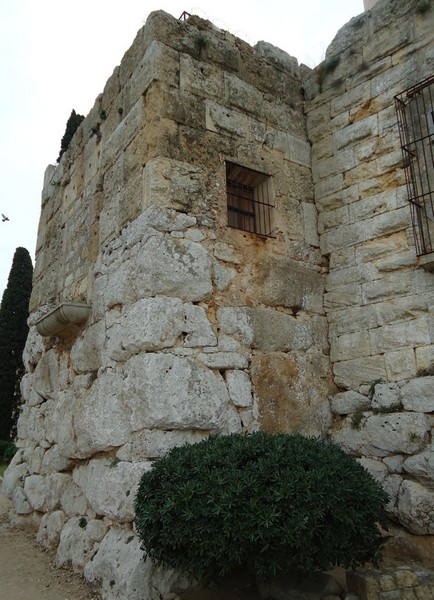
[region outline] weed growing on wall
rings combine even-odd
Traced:
[[[299,435],[258,433],[245,436],[237,434],[209,439],[196,444],[173,449],[163,458],[156,461],[152,470],[144,473],[135,499],[136,525],[145,553],[166,567],[182,569],[201,579],[214,579],[242,568],[257,577],[267,579],[292,567],[308,572],[324,571],[339,565],[347,567],[378,559],[382,538],[377,523],[385,524],[384,508],[388,499],[387,495],[365,469],[336,445]]]

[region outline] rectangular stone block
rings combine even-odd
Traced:
[[[369,331],[363,330],[336,336],[330,336],[330,359],[332,363],[359,358],[364,356],[368,356],[371,354],[370,349]]]
[[[360,284],[349,284],[351,285],[342,286],[339,291],[327,292],[324,296],[324,305],[325,309],[334,309],[343,307],[359,305],[362,301],[362,288]]]
[[[416,376],[416,366],[415,351],[412,347],[405,349],[392,352],[387,352],[385,356],[385,363],[389,381],[400,381],[404,379],[410,379]]]
[[[333,365],[334,376],[336,385],[345,389],[352,389],[358,391],[361,385],[369,385],[379,380],[386,380],[387,374],[385,363],[384,356],[380,355],[364,357],[338,362]]]
[[[372,115],[366,118],[349,125],[340,130],[334,132],[334,138],[335,148],[338,150],[351,144],[355,144],[361,140],[368,137],[378,135],[378,120],[376,115]]]
[[[415,347],[421,345],[427,345],[431,343],[427,319],[425,318],[420,318],[381,327],[370,331],[372,350],[373,354],[388,352],[388,351],[399,350],[406,346]]]

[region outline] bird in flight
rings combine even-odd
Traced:
[[[2,222],[9,221],[10,219],[2,213]]]

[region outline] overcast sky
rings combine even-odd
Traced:
[[[0,212],[7,215],[11,221],[0,223],[0,298],[6,285],[15,249],[20,246],[27,248],[34,259],[43,177],[46,165],[55,163],[67,120],[72,109],[86,116],[109,76],[133,41],[136,33],[152,10],[164,9],[177,18],[185,11],[207,18],[219,27],[230,31],[253,45],[260,39],[272,43],[312,67],[322,60],[327,47],[340,27],[363,10],[363,0],[254,0],[247,2],[197,0],[193,5],[174,0],[152,2],[144,0],[77,0],[70,2],[59,0],[0,0],[0,79],[1,83],[0,106]]]

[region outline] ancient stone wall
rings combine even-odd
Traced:
[[[19,421],[18,442],[20,449],[6,475],[3,490],[13,499],[16,516],[37,525],[40,543],[57,549],[57,562],[83,569],[88,580],[101,579],[106,598],[152,598],[153,589],[170,584],[168,574],[159,582],[158,570],[144,562],[132,527],[135,490],[142,472],[174,445],[199,440],[211,434],[250,431],[255,429],[295,431],[324,436],[333,421],[328,396],[334,390],[328,354],[327,324],[323,309],[324,277],[322,273],[300,71],[294,58],[263,42],[255,48],[197,18],[182,22],[162,12],[153,13],[109,81],[57,166],[47,169],[43,193],[31,314],[32,327],[25,353],[27,372],[21,384],[25,401]],[[269,176],[273,205],[273,229],[267,238],[227,226],[226,160]],[[56,319],[66,301],[91,306],[86,325],[61,328],[48,337],[46,322]],[[35,325],[41,318],[45,324],[42,337]]]
[[[321,249],[329,264],[324,300],[329,326],[330,354],[335,383],[341,391],[332,398],[332,409],[336,417],[331,437],[355,456],[381,481],[391,497],[390,510],[394,518],[415,534],[434,534],[434,494],[432,434],[434,403],[434,343],[433,322],[434,275],[418,266],[414,243],[394,101],[394,96],[432,75],[434,64],[434,10],[421,11],[419,2],[403,1],[388,2],[382,0],[370,11],[351,20],[339,33],[328,49],[325,61],[306,82],[308,132],[312,144],[313,170]]]
[[[420,10],[420,1],[380,0],[372,10],[354,19],[340,31],[327,52],[326,60],[313,72],[273,46],[261,42],[254,47],[194,16],[184,23],[162,12],[151,14],[56,167],[50,165],[45,176],[30,319],[31,329],[24,356],[27,371],[22,382],[23,406],[18,429],[18,453],[4,476],[3,491],[13,500],[15,519],[37,526],[40,543],[57,549],[57,562],[83,569],[88,580],[101,580],[105,598],[162,598],[177,577],[144,562],[132,525],[134,492],[142,472],[174,445],[199,440],[208,435],[256,430],[298,432],[332,438],[357,457],[383,484],[391,496],[390,514],[432,550],[434,492],[432,436],[434,405],[433,274],[421,269],[416,258],[393,97],[434,72],[434,8]],[[268,237],[228,227],[226,177],[227,161],[266,175],[274,206]],[[65,323],[67,302],[91,307],[87,323]]]

